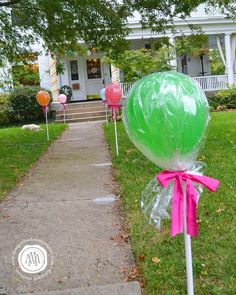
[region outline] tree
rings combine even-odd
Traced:
[[[29,50],[32,44],[42,42],[44,47],[59,56],[69,52],[79,52],[81,47],[77,40],[83,40],[90,47],[96,47],[100,50],[107,52],[111,51],[115,54],[123,51],[127,43],[123,40],[129,31],[126,25],[127,18],[133,15],[134,11],[138,11],[142,18],[142,25],[156,31],[164,31],[171,24],[173,25],[174,17],[185,18],[200,4],[206,2],[202,0],[138,0],[91,0],[52,0],[48,1],[44,0],[0,0],[0,67],[6,59],[10,61],[14,60],[15,56],[21,56],[22,53]],[[221,9],[227,9],[227,13],[234,12],[235,6],[235,0],[207,0],[207,3]]]
[[[55,0],[51,1],[39,0],[0,0],[0,64],[3,64],[6,59],[10,61],[14,60],[16,56],[21,56],[25,51],[29,51],[32,44],[42,42],[44,47],[60,56],[67,52],[76,52],[81,49],[78,40],[84,40],[88,46],[100,48],[104,50],[113,47],[114,49],[122,46],[124,37],[127,33],[127,29],[125,25],[127,14],[123,6],[118,3],[120,1],[112,0]]]
[[[112,58],[104,57],[103,61],[107,63],[112,63],[121,70],[124,76],[124,82],[132,82],[137,80],[148,74],[155,72],[170,70],[172,69],[170,65],[170,61],[172,57],[171,49],[164,45],[157,50],[146,49],[132,50],[127,50],[117,55]]]
[[[220,75],[225,74],[225,65],[224,65],[220,56],[219,51],[218,49],[212,49],[214,50],[210,50],[211,66],[211,74],[214,75]]]
[[[174,30],[174,19],[185,19],[190,16],[191,12],[197,8],[201,4],[206,4],[206,11],[212,8],[217,8],[224,14],[230,17],[235,18],[235,8],[236,10],[235,0],[167,0],[124,0],[124,6],[126,6],[126,11],[128,10],[131,14],[135,11],[139,12],[141,17],[141,21],[143,28],[150,28],[153,30],[151,31],[162,32],[168,28]],[[193,28],[195,27],[189,25]]]

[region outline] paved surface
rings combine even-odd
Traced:
[[[0,206],[0,294],[24,294],[28,293],[45,294],[62,294],[66,295],[73,294],[101,294],[126,295],[141,294],[138,282],[124,284],[125,276],[120,270],[125,268],[132,269],[134,263],[129,243],[118,241],[110,238],[118,235],[121,228],[122,220],[119,213],[120,207],[119,201],[114,195],[114,185],[111,172],[110,160],[103,134],[102,123],[83,123],[71,125],[58,141],[53,144],[47,153],[31,171],[29,176],[19,186]],[[23,277],[17,261],[18,254],[21,248],[17,247],[21,242],[31,238],[40,240],[48,244],[53,254],[53,266],[49,267],[52,261],[50,253],[48,255],[48,266],[42,274],[51,269],[51,273],[40,279],[41,273],[35,274],[22,273],[27,278]],[[12,258],[15,252],[15,258],[13,267]]]

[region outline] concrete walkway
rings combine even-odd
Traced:
[[[114,195],[114,183],[112,179],[110,160],[103,134],[102,122],[92,123],[83,123],[71,125],[58,141],[51,145],[47,153],[19,186],[0,206],[0,295],[4,294],[60,294],[67,295],[72,294],[95,295],[99,294],[116,295],[140,295],[141,293],[138,282],[125,282],[125,275],[122,269],[131,269],[134,265],[130,244],[111,237],[118,235],[122,225],[122,219],[120,215],[120,202]],[[17,254],[13,250],[23,241],[33,238],[44,242],[51,248],[53,258],[48,253],[48,268],[52,271],[42,278],[38,278],[35,274],[26,274],[25,279],[21,274],[16,257],[13,268],[12,258]],[[50,266],[53,259],[54,264]]]

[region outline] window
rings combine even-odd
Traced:
[[[101,78],[101,66],[100,59],[87,59],[87,73],[88,79],[96,79]]]
[[[77,80],[79,80],[78,65],[78,64],[77,60],[71,60],[70,62],[71,78],[72,81]]]

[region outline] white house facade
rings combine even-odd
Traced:
[[[212,91],[225,88],[235,83],[236,64],[235,60],[236,42],[236,22],[229,18],[214,11],[206,15],[203,4],[192,15],[187,21],[175,19],[176,32],[174,36],[171,31],[165,33],[165,38],[168,37],[171,43],[175,43],[175,37],[183,35],[191,35],[192,31],[189,27],[189,23],[201,27],[203,33],[208,36],[208,45],[210,49],[218,48],[223,62],[225,65],[226,71],[225,75],[211,76],[211,63],[210,58],[206,55],[199,57],[187,55],[182,56],[178,56],[172,61],[172,65],[177,71],[185,73],[195,78],[200,84],[205,91]],[[107,85],[112,82],[112,73],[110,65],[103,64],[102,59],[102,53],[91,51],[85,57],[80,56],[66,57],[60,60],[64,66],[64,72],[56,77],[57,85],[58,89],[65,85],[70,86],[74,92],[71,101],[84,101],[93,98],[98,98],[100,90]],[[163,37],[164,35],[159,33],[154,33],[149,30],[142,30],[140,22],[138,17],[129,20],[128,26],[131,28],[131,32],[127,38],[130,42],[130,49],[148,48],[150,43]],[[41,86],[47,89],[51,89],[52,75],[50,76],[50,55],[42,55],[38,57]],[[124,96],[129,92],[130,85],[121,80],[121,84]]]

